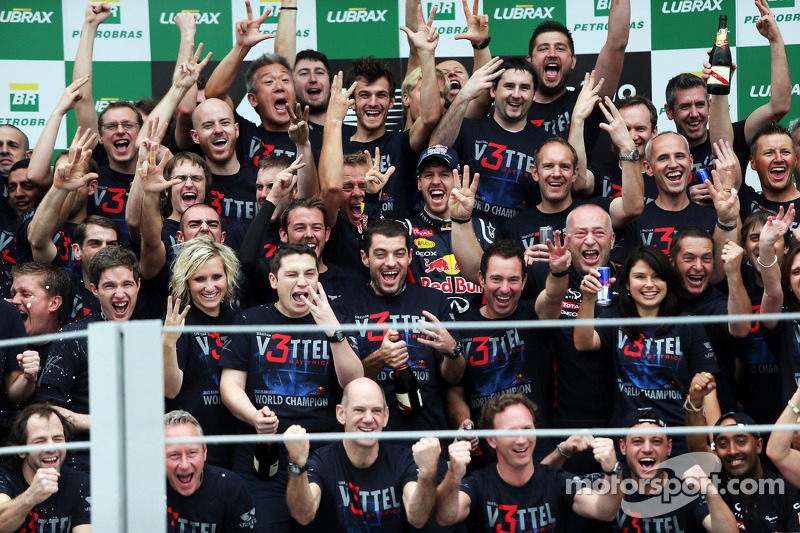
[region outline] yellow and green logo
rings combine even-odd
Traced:
[[[9,85],[10,91],[10,112],[39,112],[39,85],[35,83],[12,83]]]

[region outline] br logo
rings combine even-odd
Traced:
[[[111,103],[119,100],[119,98],[102,98],[95,102],[95,109],[97,113],[101,112]]]
[[[605,17],[609,16],[611,0],[594,0],[594,17]]]
[[[111,13],[108,19],[103,24],[121,24],[121,14],[120,16],[121,9],[119,3],[120,0],[109,0],[110,11]]]
[[[263,16],[263,13],[269,9],[272,10],[268,17],[266,18],[265,23],[270,23],[277,24],[279,19],[281,3],[277,2],[261,0],[259,14]]]
[[[39,85],[34,83],[12,83],[9,85],[10,91],[10,112],[39,112]]]
[[[437,6],[436,21],[455,21],[456,2],[447,0],[429,0],[427,3],[427,15],[430,16],[430,13],[434,6]]]

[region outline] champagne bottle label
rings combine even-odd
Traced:
[[[711,74],[707,82],[710,85],[730,85],[730,74],[731,68],[727,66],[711,66]]]
[[[278,470],[279,465],[279,461],[275,461],[272,465],[270,465],[269,471],[269,475],[270,477],[274,477]]]
[[[398,408],[403,411],[411,411],[412,409],[409,394],[405,393],[396,392],[396,397],[398,404]]]
[[[718,31],[715,42],[715,45],[720,48],[723,49],[727,48],[728,44],[728,39],[727,37],[728,29]]]

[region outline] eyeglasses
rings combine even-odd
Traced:
[[[172,177],[174,179],[178,179],[185,183],[187,179],[196,184],[198,184],[205,181],[205,175],[177,175]]]
[[[116,131],[120,125],[124,130],[129,131],[133,130],[139,126],[139,124],[135,122],[129,121],[119,123],[113,122],[103,124],[102,129],[108,132]]]

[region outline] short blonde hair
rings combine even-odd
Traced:
[[[221,243],[216,243],[210,235],[201,235],[181,244],[173,262],[173,270],[170,282],[170,289],[173,299],[179,298],[187,304],[191,299],[188,282],[192,275],[209,260],[218,257],[222,262],[226,276],[227,288],[222,302],[229,303],[235,298],[241,275],[240,262],[231,248]]]

